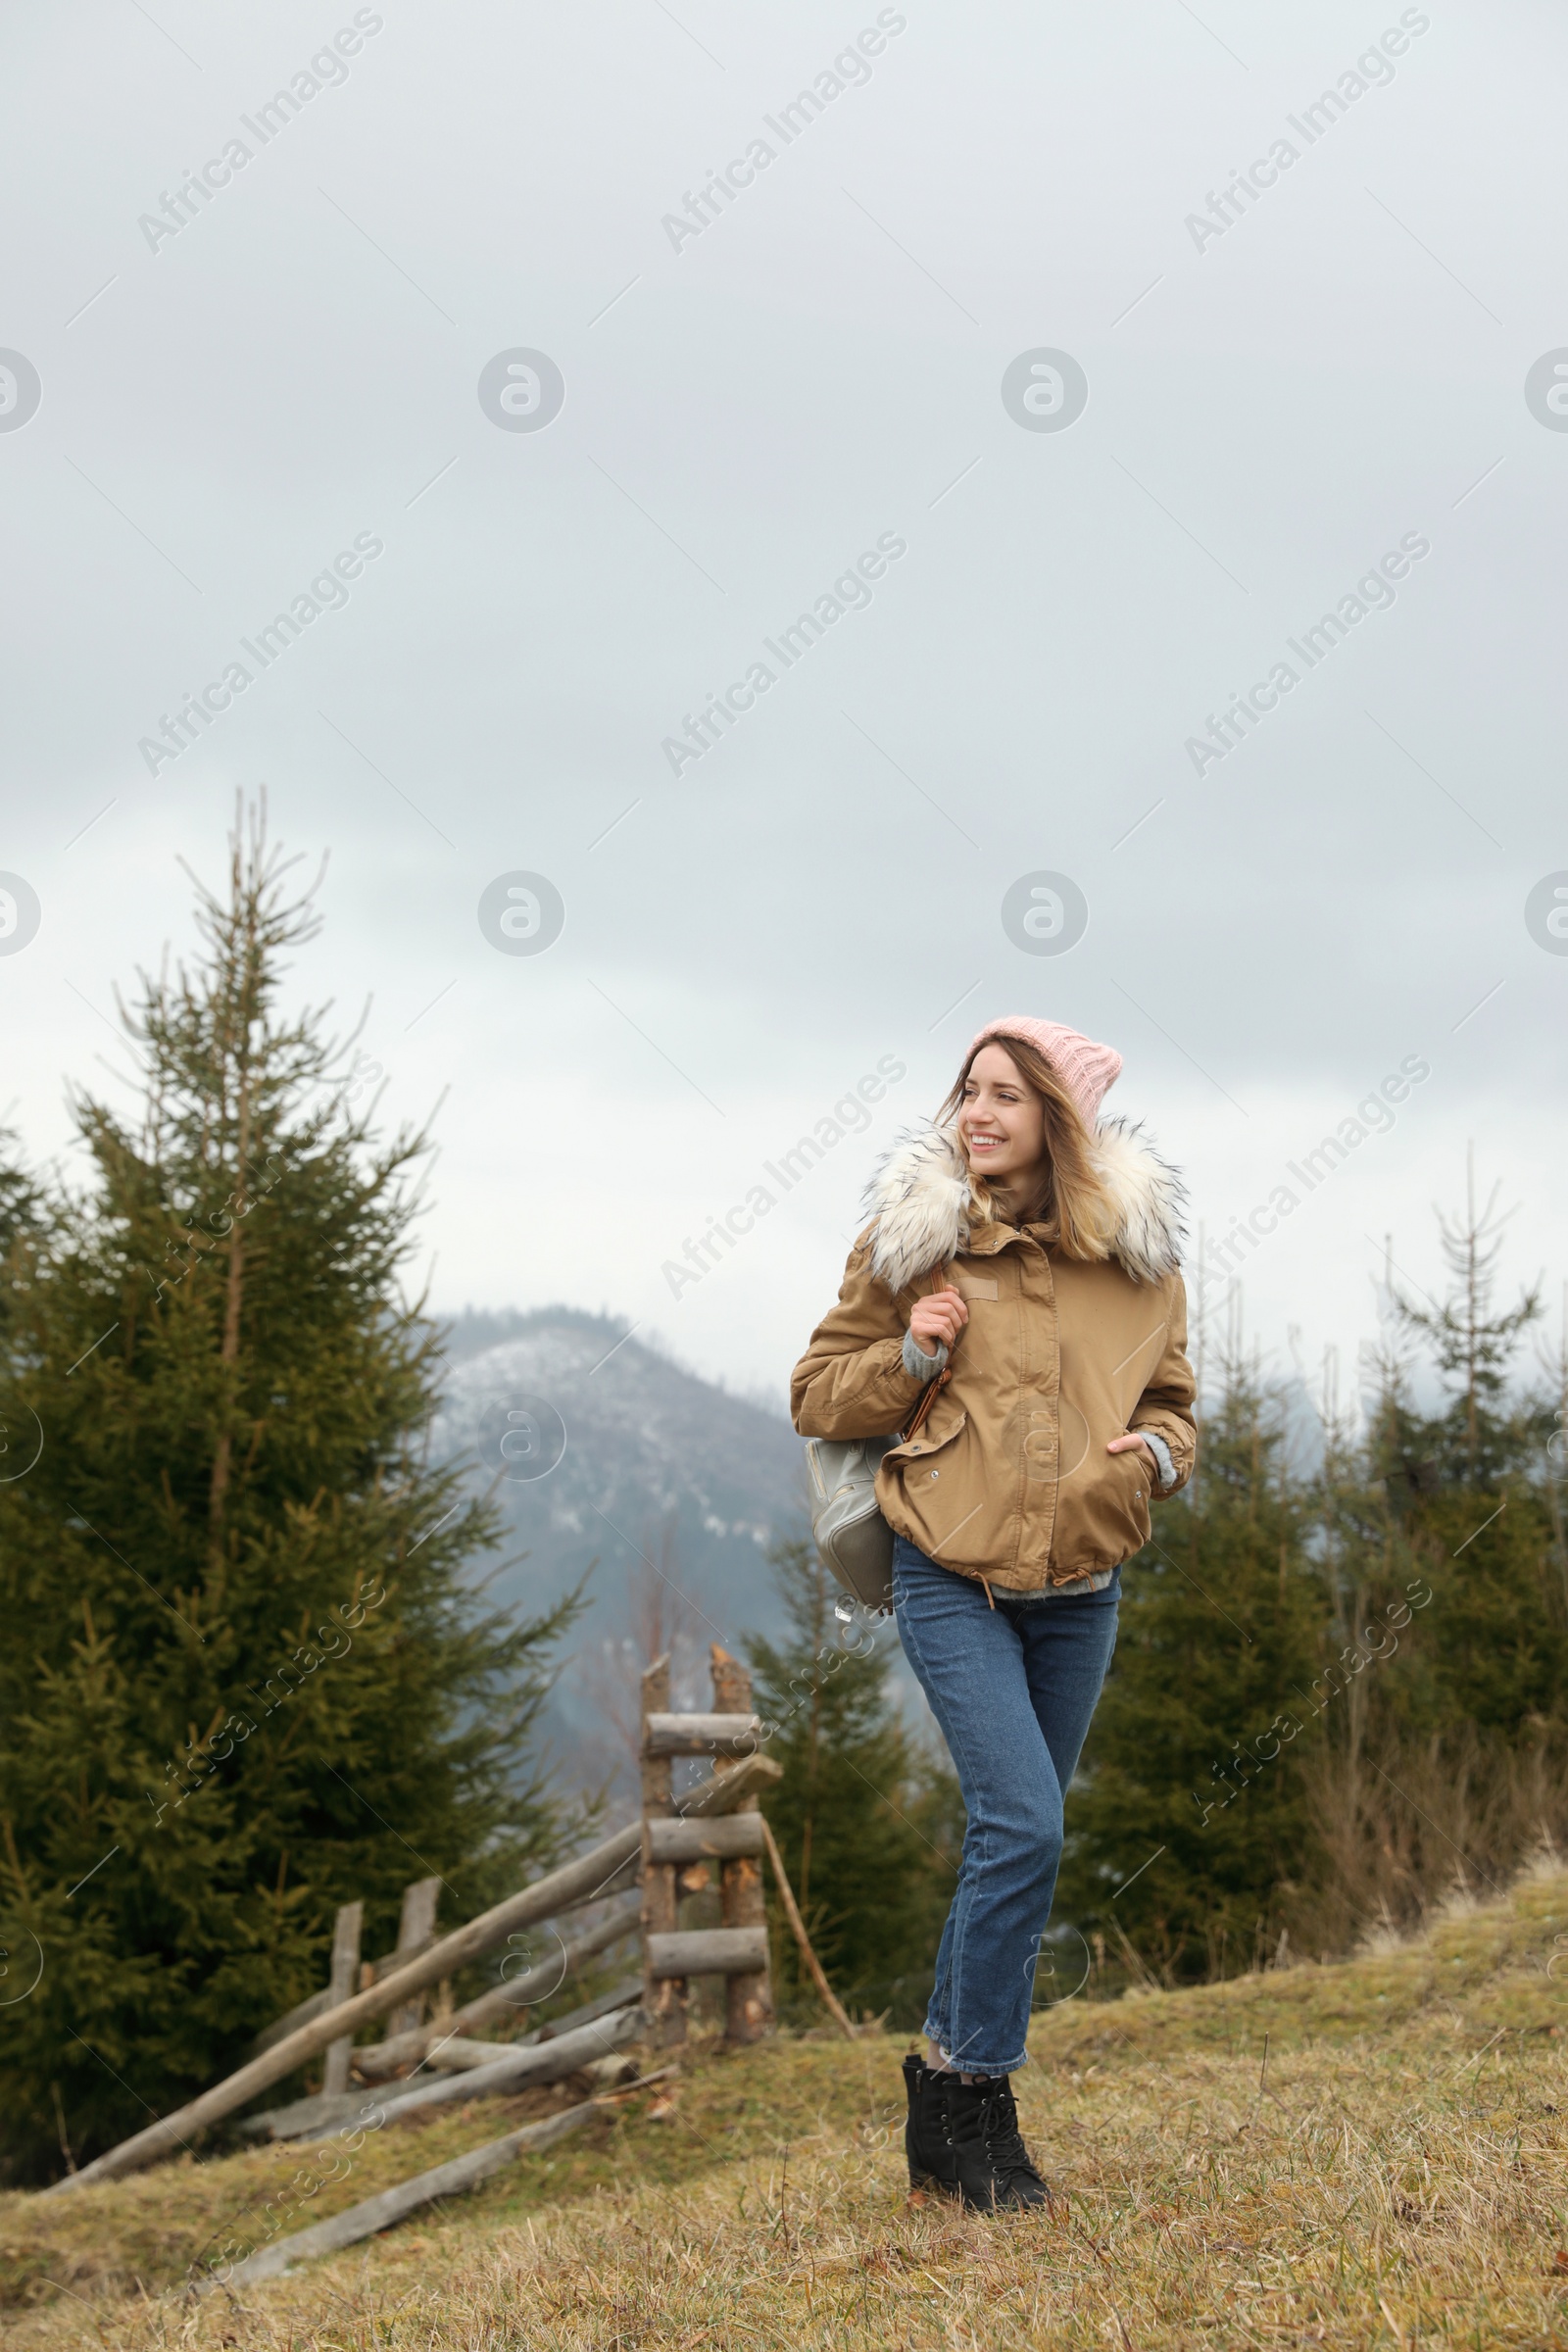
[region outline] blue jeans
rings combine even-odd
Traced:
[[[1120,1573],[1103,1590],[1078,1597],[996,1592],[994,1609],[981,1583],[940,1565],[903,1537],[896,1539],[893,1567],[896,1617],[905,1652],[928,1698],[957,1772],[968,1817],[958,1881],[940,1943],[925,2032],[959,2071],[988,2076],[1009,2073],[1026,2062],[1026,2039],[1039,1939],[1047,1926],[1062,1848],[1063,1801],[1114,1649]]]

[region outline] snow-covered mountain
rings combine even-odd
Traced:
[[[474,1487],[493,1493],[510,1523],[510,1551],[527,1555],[493,1578],[490,1594],[532,1613],[588,1576],[589,1609],[566,1640],[571,1658],[551,1707],[551,1734],[562,1763],[588,1781],[601,1776],[616,1679],[629,1691],[634,1660],[655,1609],[662,1609],[661,1639],[676,1634],[676,1665],[704,1700],[703,1652],[713,1640],[735,1652],[747,1632],[776,1629],[780,1617],[764,1553],[771,1542],[806,1533],[802,1447],[783,1413],[708,1382],[644,1345],[621,1321],[564,1308],[521,1314],[462,1316],[451,1327],[442,1408],[432,1430],[433,1458],[465,1462]]]

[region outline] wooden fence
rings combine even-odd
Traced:
[[[363,1903],[343,1905],[336,1917],[327,1984],[259,2034],[244,2064],[223,2081],[41,2193],[55,2195],[122,2177],[172,2153],[312,2061],[321,2059],[321,2090],[243,2119],[237,2129],[248,2137],[300,2138],[382,2124],[450,2100],[504,2095],[578,2074],[602,2083],[628,2071],[621,2053],[634,2041],[667,2053],[687,2040],[691,1983],[705,1977],[724,1980],[726,2040],[753,2044],[771,2030],[773,2009],[761,1862],[770,1859],[788,1921],[840,2031],[854,2033],[814,1956],[759,1802],[760,1790],[782,1776],[763,1746],[746,1668],[713,1644],[711,1712],[671,1713],[667,1655],[643,1675],[640,1815],[575,1859],[444,1936],[435,1930],[440,1880],[427,1877],[406,1889],[396,1949],[376,1961],[362,1961]],[[270,2277],[294,2258],[351,2242],[434,2197],[452,2193],[588,2116],[594,2100],[513,2133],[292,2238],[259,2248],[226,2276]],[[564,2017],[505,2041],[483,2037],[557,1990],[582,1964],[634,1936],[641,1941],[641,1970]],[[513,1979],[452,2009],[450,1980],[528,1928],[565,1920],[589,1905],[602,1906],[599,1918]],[[710,1885],[716,1868],[721,1925],[681,1929],[679,1899]],[[674,1767],[680,1758],[706,1758],[711,1769],[690,1788],[674,1791]],[[380,2039],[358,2043],[355,2035],[373,2021],[384,2021]],[[431,1987],[439,1987],[434,2015],[424,2015]]]

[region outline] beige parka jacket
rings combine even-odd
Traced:
[[[916,1440],[889,1447],[876,1478],[877,1500],[890,1525],[939,1563],[1006,1591],[1029,1592],[1121,1564],[1150,1540],[1151,1474],[1143,1448],[1106,1453],[1109,1439],[1144,1428],[1163,1439],[1182,1486],[1195,1463],[1194,1379],[1186,1354],[1186,1299],[1178,1265],[1183,1187],[1136,1127],[1116,1118],[1100,1123],[1093,1140],[1101,1176],[1120,1211],[1112,1257],[1103,1263],[1075,1262],[1045,1245],[1041,1228],[997,1223],[978,1201],[956,1134],[935,1126],[901,1140],[876,1173],[865,1199],[870,1221],[851,1253],[838,1301],[818,1325],[791,1380],[792,1416],[801,1435],[835,1440],[887,1435],[907,1423],[925,1384],[904,1364],[904,1341],[916,1298],[948,1279],[965,1298],[969,1318],[952,1349],[950,1377]]]

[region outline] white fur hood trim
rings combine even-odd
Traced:
[[[984,1214],[975,1201],[970,1175],[953,1130],[933,1125],[902,1135],[878,1165],[867,1188],[863,1206],[870,1225],[871,1271],[896,1294],[961,1251]],[[1178,1267],[1184,1237],[1185,1188],[1178,1173],[1161,1158],[1138,1125],[1114,1117],[1099,1124],[1093,1144],[1101,1176],[1119,1212],[1113,1254],[1132,1279],[1155,1284]]]

